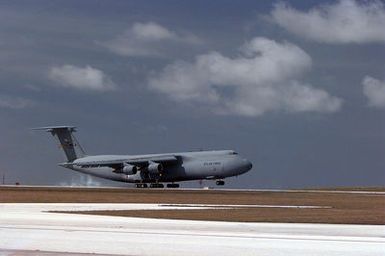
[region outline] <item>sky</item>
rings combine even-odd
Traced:
[[[188,151],[207,149],[233,149],[253,162],[253,169],[244,175],[227,179],[228,188],[302,188],[348,186],[385,186],[385,2],[373,0],[363,1],[348,0],[332,1],[202,1],[167,0],[163,1],[20,1],[0,1],[0,174],[5,176],[5,182],[35,185],[84,185],[129,186],[125,184],[90,177],[56,166],[65,159],[50,135],[31,131],[32,127],[52,125],[74,125],[78,127],[77,137],[87,154],[138,154]],[[183,186],[212,186],[213,181],[193,181]]]

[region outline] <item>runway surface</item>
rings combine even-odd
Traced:
[[[121,204],[87,204],[83,203],[73,204],[36,204],[32,203],[22,204],[0,204],[0,255],[76,255],[80,253],[102,255],[234,255],[353,255],[385,255],[385,227],[381,225],[300,224],[221,222],[153,219],[84,215],[46,212],[49,211],[98,210],[115,210],[164,209],[207,208],[214,208],[219,206],[201,204],[197,205]],[[230,205],[222,205],[218,207],[235,207]]]

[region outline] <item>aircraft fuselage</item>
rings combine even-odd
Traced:
[[[98,177],[122,182],[133,183],[172,182],[207,179],[223,179],[227,177],[236,176],[244,173],[250,170],[252,166],[251,162],[237,154],[231,150],[221,150],[219,151],[203,151],[162,154],[140,155],[131,156],[127,155],[105,155],[89,156],[77,159],[72,163],[63,164],[62,166],[80,172]],[[162,156],[178,155],[178,163],[168,164],[164,164],[164,170],[160,173],[150,173],[144,168],[131,175],[120,173],[115,173],[113,168],[100,165],[104,161],[128,161],[131,159],[164,157]]]

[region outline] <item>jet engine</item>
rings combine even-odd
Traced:
[[[133,175],[137,173],[137,167],[133,165],[128,164],[124,164],[123,168],[119,170],[115,171],[115,172],[119,173],[123,173],[127,175]]]
[[[152,162],[148,165],[147,169],[150,174],[158,174],[162,172],[163,170],[163,165],[159,163]]]

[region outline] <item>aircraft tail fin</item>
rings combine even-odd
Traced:
[[[43,130],[51,133],[53,136],[57,138],[60,144],[60,146],[63,150],[68,161],[68,162],[72,162],[76,159],[85,155],[85,153],[82,147],[81,147],[73,133],[76,132],[76,127],[72,126],[48,126],[50,127],[45,127],[33,128],[33,130]]]

